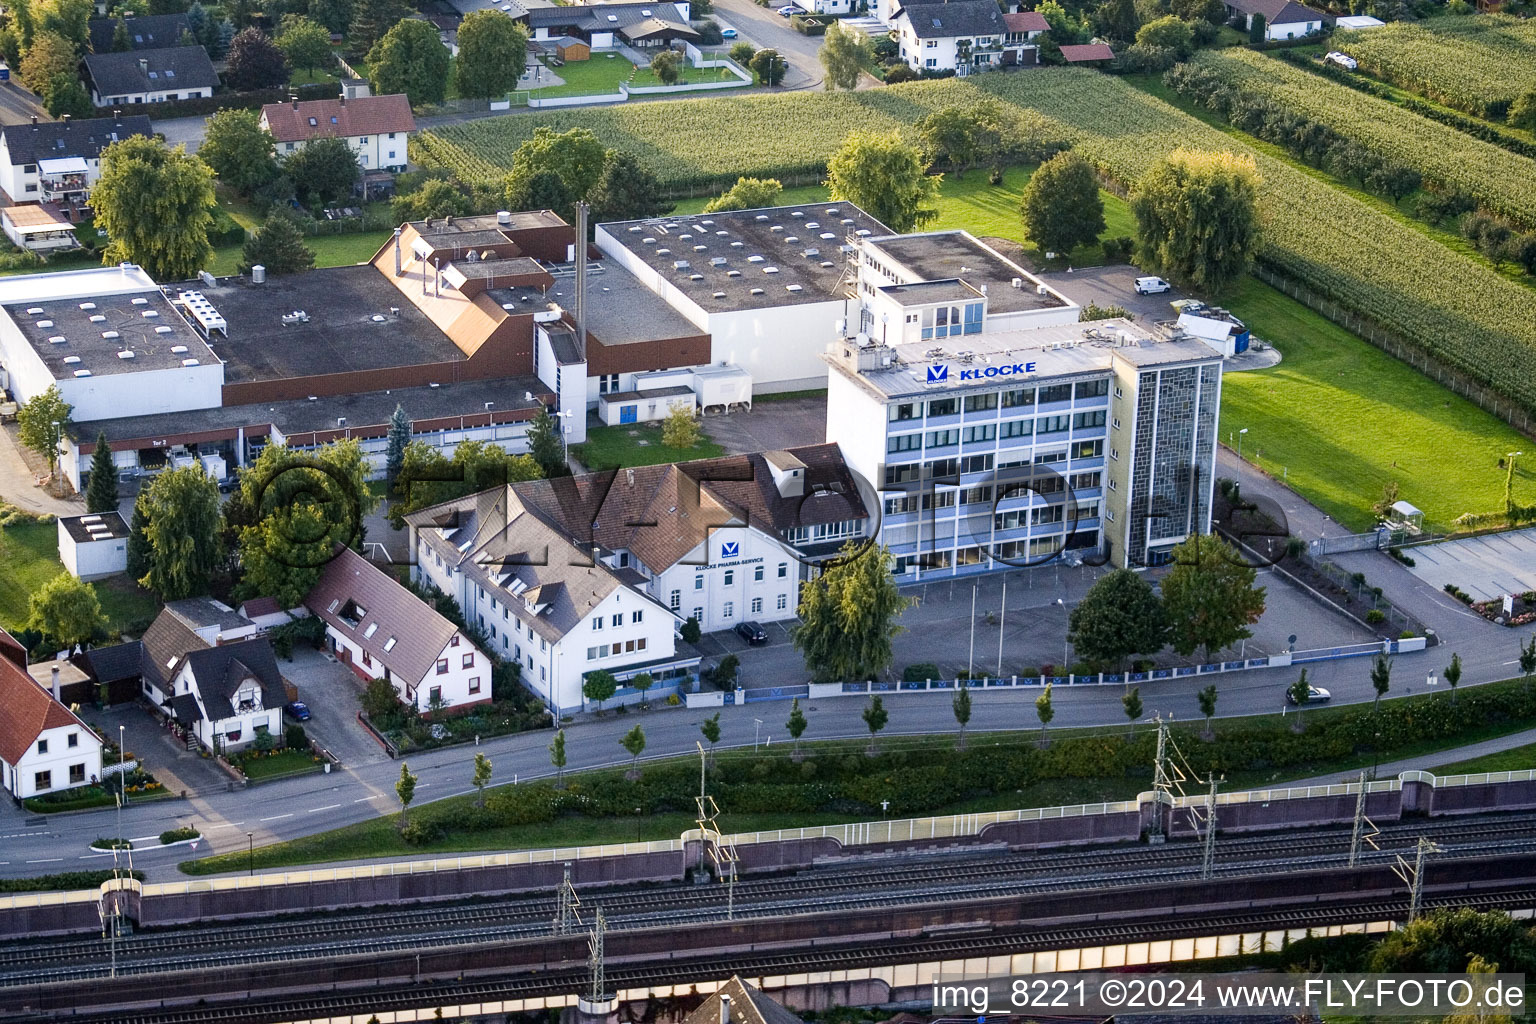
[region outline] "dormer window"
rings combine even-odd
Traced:
[[[352,600],[348,600],[338,613],[338,617],[355,629],[367,615],[367,610]]]
[[[311,127],[318,127],[318,122],[315,117],[308,118],[308,122]]]
[[[262,710],[259,686],[254,679],[248,679],[242,682],[236,693],[234,704],[236,710],[243,713]]]

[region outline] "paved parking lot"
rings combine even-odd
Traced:
[[[729,455],[822,443],[826,438],[826,396],[820,393],[812,397],[772,400],[757,399],[750,412],[737,412],[724,416],[710,416],[703,420],[704,429]]]
[[[1037,275],[1071,299],[1085,306],[1091,303],[1101,306],[1120,305],[1143,322],[1176,318],[1175,312],[1169,302],[1186,296],[1176,289],[1166,293],[1144,296],[1135,293],[1133,281],[1144,273],[1134,266],[1114,265],[1103,267],[1076,269],[1071,272],[1061,271],[1045,272]]]
[[[1452,583],[1479,600],[1490,600],[1505,594],[1519,594],[1536,589],[1536,530],[1528,529],[1440,543],[1411,548],[1411,554],[1416,563],[1409,571],[1438,590]]]
[[[204,794],[233,788],[233,782],[211,759],[202,757],[196,746],[189,750],[183,741],[176,738],[146,703],[136,701],[103,711],[88,707],[82,709],[81,717],[113,741],[117,741],[120,725],[126,748],[172,793]]]
[[[345,767],[353,767],[367,762],[386,760],[387,756],[378,743],[357,720],[364,684],[350,669],[307,646],[300,645],[295,649],[293,662],[278,661],[282,674],[298,688],[300,700],[307,704],[312,714],[310,721],[302,723],[309,737],[333,753]]]

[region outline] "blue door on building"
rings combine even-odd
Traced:
[[[637,406],[632,404],[621,406],[619,420],[620,424],[629,424],[637,422]]]

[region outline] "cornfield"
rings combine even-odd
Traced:
[[[561,131],[577,126],[588,127],[609,146],[634,153],[676,195],[722,191],[746,174],[809,182],[823,175],[829,158],[850,131],[858,128],[882,131],[905,129],[934,109],[978,103],[983,94],[954,79],[855,93],[798,93],[638,103],[599,109],[560,110],[479,120],[424,132],[413,142],[413,160],[445,167],[466,180],[491,180],[506,175],[515,149],[542,125]],[[1014,136],[1023,143],[1060,141],[1045,138],[1043,120],[1026,110],[1014,110]]]
[[[1429,183],[1469,196],[1487,211],[1505,216],[1528,228],[1536,227],[1536,162],[1375,97],[1368,96],[1264,54],[1237,48],[1196,53],[1190,63],[1214,73],[1240,92],[1269,97],[1278,104],[1318,122],[1376,152],[1416,169]]]
[[[1335,45],[1356,59],[1364,72],[1440,103],[1489,120],[1502,121],[1512,100],[1536,83],[1536,22],[1499,15],[1442,16],[1422,23],[1394,22],[1380,28],[1336,34]]]

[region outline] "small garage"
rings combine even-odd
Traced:
[[[598,405],[598,414],[603,423],[609,425],[622,425],[658,421],[666,418],[674,405],[680,405],[692,412],[697,412],[697,399],[692,389],[685,386],[673,386],[640,391],[618,392],[600,395]]]
[[[119,513],[114,512],[59,518],[57,522],[59,557],[66,569],[77,578],[88,581],[101,579],[127,571],[126,544],[130,529]]]
[[[563,61],[569,62],[589,60],[591,55],[590,46],[584,41],[571,37],[566,37],[555,41],[554,48],[556,56]]]

